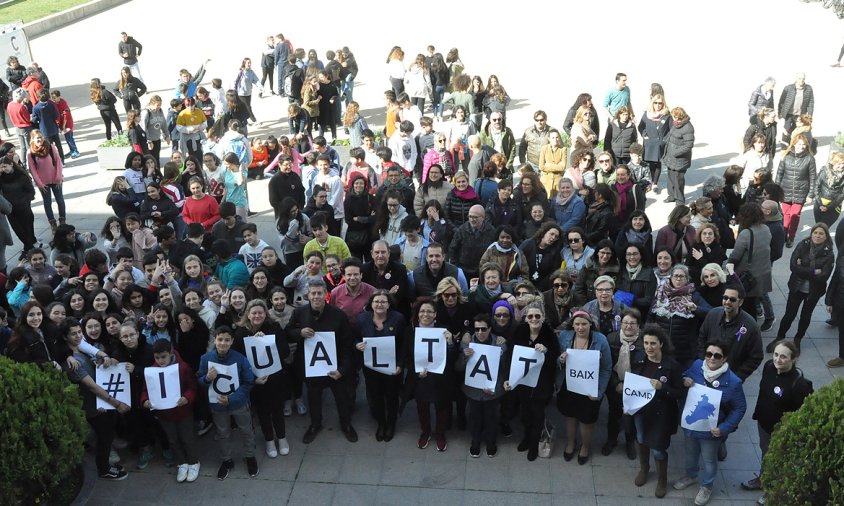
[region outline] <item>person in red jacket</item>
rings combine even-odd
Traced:
[[[31,110],[32,106],[28,101],[28,93],[24,90],[18,87],[13,93],[13,99],[7,107],[7,111],[12,122],[16,129],[19,141],[22,151],[21,157],[22,163],[26,163],[29,140],[29,134],[33,127],[31,119]]]
[[[33,67],[29,67],[27,70],[27,77],[22,82],[20,86],[28,92],[31,104],[34,104],[38,102],[38,91],[45,87],[44,86],[39,79],[39,73],[37,69]]]
[[[68,104],[61,96],[60,90],[53,88],[50,92],[51,99],[58,109],[59,117],[57,123],[60,130],[64,135],[64,137],[71,151],[70,155],[73,160],[80,156],[75,141],[73,133],[74,121]]]
[[[174,364],[178,364],[181,395],[178,400],[175,408],[155,411],[155,416],[166,434],[176,458],[176,462],[180,462],[177,469],[177,482],[192,482],[196,480],[199,473],[200,465],[197,454],[193,431],[193,406],[196,398],[197,384],[194,374],[189,365],[184,362],[173,349],[171,341],[165,339],[161,339],[152,344],[154,361],[151,367],[163,368]],[[152,409],[146,382],[144,382],[141,394],[140,401],[145,409]]]
[[[186,199],[182,209],[182,216],[186,225],[193,223],[201,223],[206,230],[210,231],[215,222],[220,221],[219,206],[215,198],[205,193],[203,182],[197,177],[192,177],[189,183],[189,188],[192,194],[191,197]]]

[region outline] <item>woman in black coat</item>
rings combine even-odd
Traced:
[[[131,74],[131,70],[128,66],[124,66],[121,70],[120,74],[120,78],[117,83],[115,90],[118,96],[122,97],[125,113],[133,109],[137,111],[141,111],[139,97],[146,93],[147,89],[144,83],[139,79]]]
[[[841,249],[839,249],[838,259],[827,290],[824,303],[828,312],[832,315],[837,315],[844,314],[844,256]],[[830,367],[835,368],[844,366],[844,325],[838,325],[838,354],[826,364]]]
[[[616,293],[621,291],[629,293],[633,296],[631,307],[636,307],[644,318],[649,312],[657,286],[657,280],[647,260],[646,251],[643,246],[634,243],[627,246],[624,256],[625,264],[621,269],[616,284]]]
[[[597,184],[594,190],[594,202],[588,208],[585,226],[586,230],[586,240],[589,245],[594,246],[603,239],[608,239],[615,214],[616,200],[616,196],[607,184]]]
[[[800,241],[794,250],[790,261],[791,275],[788,282],[789,290],[785,312],[782,317],[776,339],[768,345],[767,352],[772,352],[777,342],[782,341],[786,336],[801,304],[803,305],[794,342],[798,347],[807,330],[811,320],[812,312],[826,291],[826,283],[832,273],[835,259],[833,250],[833,246],[828,226],[822,222],[814,225],[811,230],[810,237]]]
[[[661,172],[662,160],[666,145],[666,139],[672,126],[672,118],[668,113],[669,109],[662,94],[655,94],[651,97],[649,107],[642,115],[638,126],[638,130],[642,137],[644,151],[642,159],[646,162],[651,174],[652,188],[657,194],[659,190],[658,183]]]
[[[647,481],[650,464],[650,456],[652,453],[657,469],[657,484],[655,492],[656,497],[664,497],[667,486],[668,451],[672,435],[676,433],[679,414],[678,402],[684,395],[680,365],[671,356],[671,343],[661,328],[650,326],[643,331],[644,356],[640,355],[632,360],[631,372],[649,378],[656,391],[653,399],[636,413],[633,417],[639,444],[639,471],[634,481],[635,485],[642,487]]]
[[[140,214],[141,219],[152,228],[157,228],[164,225],[172,225],[175,218],[180,215],[179,210],[171,199],[162,193],[159,183],[151,182],[147,185],[147,197],[141,205]]]
[[[521,244],[520,249],[524,255],[528,265],[530,281],[541,291],[545,291],[551,287],[550,275],[559,268],[562,262],[561,250],[562,246],[562,233],[558,225],[554,222],[545,222],[533,236],[527,239]]]
[[[32,201],[35,195],[35,190],[30,176],[15,158],[13,145],[6,143],[0,150],[1,152],[7,145],[11,147],[4,155],[0,156],[0,191],[12,206],[11,212],[7,215],[10,226],[23,245],[23,254],[33,248],[36,242],[34,227],[34,216],[32,210]]]
[[[367,178],[357,173],[352,179],[344,202],[345,218],[347,225],[346,242],[349,247],[351,254],[362,260],[369,251],[372,240],[372,224],[375,219],[375,205],[374,198],[368,191]]]
[[[692,246],[689,255],[685,258],[685,263],[689,268],[692,280],[695,284],[699,283],[703,267],[711,263],[722,265],[727,258],[725,250],[720,241],[720,233],[717,226],[712,223],[708,223],[701,226],[697,231],[697,240]]]

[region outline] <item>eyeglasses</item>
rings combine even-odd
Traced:
[[[602,164],[609,164],[610,162],[610,160],[608,159],[598,159],[598,162]]]
[[[556,289],[565,288],[569,287],[569,284],[567,283],[554,283],[553,286]]]
[[[526,319],[531,320],[537,319],[541,319],[543,315],[539,314],[528,314],[527,316],[526,314]]]
[[[724,295],[722,298],[723,301],[736,302],[738,301],[738,298]]]
[[[430,310],[421,310],[420,309],[419,314],[436,314],[436,311]]]
[[[489,120],[492,122],[499,122],[502,120],[499,118],[493,118]]]
[[[663,102],[659,101],[656,101],[652,103],[655,105],[663,105]]]
[[[581,238],[570,238],[568,239],[569,243],[577,243],[581,242]]]
[[[498,319],[509,318],[510,316],[509,312],[507,313],[498,313],[494,314],[494,318]]]
[[[712,358],[716,360],[720,360],[724,358],[724,355],[720,353],[715,353],[707,351],[704,356],[709,359],[710,358]]]
[[[595,288],[596,292],[601,293],[609,293],[613,291],[613,289],[611,288]]]
[[[387,207],[391,208],[395,208],[399,207],[399,205],[398,203],[392,204],[388,203],[387,206]]]
[[[622,321],[622,326],[632,327],[633,326],[638,326],[638,322],[634,321],[632,322],[626,321]]]
[[[477,332],[487,332],[489,329],[489,327],[476,327],[473,329]]]
[[[524,296],[526,295],[530,295],[530,292],[528,291],[518,291],[517,294],[518,297]]]
[[[629,258],[630,257],[637,257],[641,256],[640,253],[636,252],[632,252],[630,253],[626,253],[625,256]]]
[[[458,297],[458,293],[454,292],[450,292],[452,293],[444,293],[441,295],[445,298],[454,298]]]
[[[686,279],[687,276],[684,274],[674,274],[670,277],[677,279]]]

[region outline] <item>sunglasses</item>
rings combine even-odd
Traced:
[[[528,295],[531,293],[527,291],[520,291],[518,292],[517,293],[518,298],[519,297],[523,296]]]
[[[598,162],[603,164],[607,164],[611,161],[608,159],[599,159]]]
[[[492,122],[499,122],[502,120],[499,118],[495,118],[490,120]]]
[[[542,315],[538,314],[528,314],[530,315],[526,315],[526,319],[531,320],[537,319],[541,319],[542,317]]]
[[[581,238],[570,238],[568,239],[569,243],[577,243],[581,242]]]
[[[445,298],[454,298],[458,297],[458,294],[456,293],[444,293],[441,295]]]
[[[473,329],[477,332],[485,332],[489,330],[489,327],[476,327]]]
[[[726,295],[722,297],[722,300],[725,301],[733,302],[733,303],[738,301],[738,298],[736,297],[726,296]]]
[[[499,314],[494,314],[494,318],[499,319],[508,318],[510,317],[509,313],[497,313]]]
[[[556,289],[565,288],[569,287],[569,284],[567,283],[554,283],[553,286]]]
[[[715,353],[706,351],[705,356],[708,359],[713,358],[716,360],[720,360],[724,358],[724,355],[720,353]]]

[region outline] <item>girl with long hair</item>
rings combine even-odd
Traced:
[[[125,112],[132,110],[138,111],[141,107],[139,97],[146,93],[147,88],[143,82],[133,75],[129,67],[125,66],[120,70],[120,77],[117,83],[115,90],[118,96],[122,97]]]
[[[31,130],[30,135],[30,142],[27,157],[27,165],[35,185],[39,188],[43,201],[44,210],[53,232],[55,232],[57,224],[52,208],[52,200],[51,195],[55,197],[59,216],[59,222],[63,224],[66,220],[66,211],[64,198],[62,190],[63,174],[62,158],[57,148],[47,140],[39,130]]]
[[[115,96],[102,85],[100,79],[95,78],[90,81],[89,94],[91,100],[97,107],[99,111],[106,128],[106,139],[111,141],[112,135],[111,125],[114,124],[118,135],[122,135],[123,133],[118,114],[115,105],[117,100]]]

